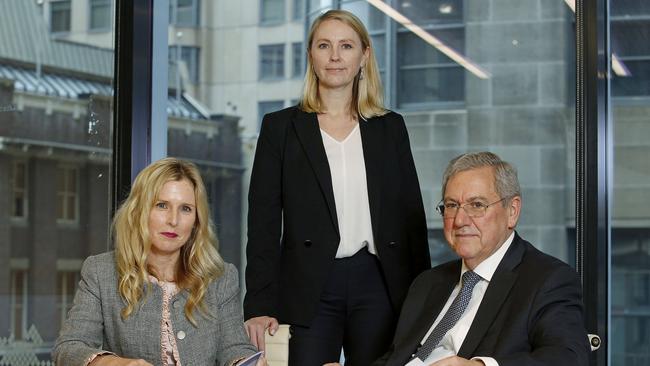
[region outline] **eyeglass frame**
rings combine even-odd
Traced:
[[[479,218],[485,216],[486,212],[489,207],[508,199],[513,197],[508,196],[500,199],[492,203],[486,204],[482,208],[482,214],[478,215],[471,215],[465,207],[470,204],[479,203],[483,206],[483,203],[479,201],[475,201],[467,202],[463,204],[457,203],[458,207],[457,206],[456,213],[452,216],[445,216],[444,212],[446,209],[444,199],[441,199],[434,209],[444,218],[455,218],[458,213],[458,209],[462,208],[465,212],[470,218]]]

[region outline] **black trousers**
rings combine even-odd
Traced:
[[[317,314],[309,327],[292,325],[289,346],[289,366],[320,366],[328,362],[338,362],[343,347],[346,366],[368,366],[387,351],[393,336],[398,316],[391,304],[378,259],[364,248],[351,257],[336,259],[321,297]]]

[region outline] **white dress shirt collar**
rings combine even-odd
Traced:
[[[482,262],[478,264],[474,271],[476,273],[484,280],[490,282],[497,268],[505,254],[509,248],[514,238],[514,230],[511,234],[501,246],[500,248]],[[461,278],[464,273],[469,269],[463,260],[462,269],[460,274]]]

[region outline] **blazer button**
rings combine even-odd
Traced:
[[[186,333],[183,331],[178,331],[177,333],[177,337],[179,340],[183,340],[186,336]]]
[[[180,300],[179,302],[178,300],[173,302],[173,306],[175,309],[179,309],[181,306]]]
[[[304,244],[306,247],[310,247],[312,245],[312,241],[308,239],[309,240],[305,240],[304,243]]]
[[[388,244],[389,247],[395,247],[397,244],[397,242],[395,241],[390,241]]]

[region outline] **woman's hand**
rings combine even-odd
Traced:
[[[245,324],[246,331],[250,339],[252,344],[260,350],[265,351],[265,332],[268,327],[269,335],[274,335],[277,330],[279,326],[277,319],[267,316],[261,316],[248,319],[244,324]]]
[[[94,359],[88,366],[154,366],[143,359],[129,359],[123,358],[113,355],[102,355]]]

